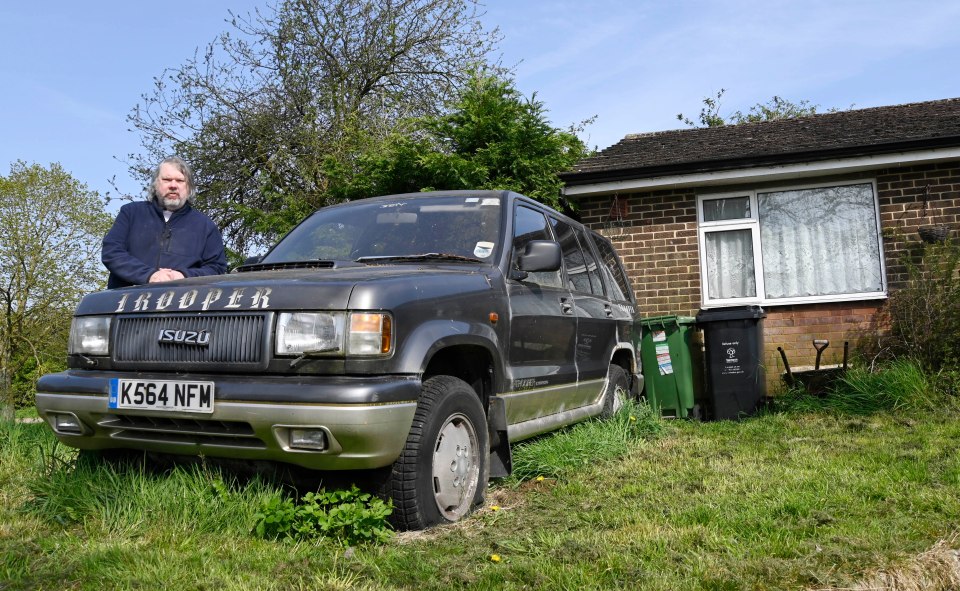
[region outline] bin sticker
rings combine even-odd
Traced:
[[[721,341],[721,346],[726,348],[724,352],[725,353],[724,364],[721,370],[721,375],[739,375],[747,373],[742,365],[738,350],[740,343],[739,341]]]
[[[660,375],[666,375],[673,374],[672,361],[669,352],[669,348],[667,344],[657,344],[655,347],[658,367]]]
[[[667,339],[665,331],[661,330],[657,331],[652,331],[652,342],[665,342]]]

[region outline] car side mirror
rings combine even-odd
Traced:
[[[558,242],[546,240],[534,240],[527,243],[522,251],[517,258],[517,269],[522,272],[539,272],[543,271],[550,272],[559,270],[561,266],[561,249]]]

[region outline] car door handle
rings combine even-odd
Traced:
[[[574,308],[572,303],[566,298],[560,298],[561,312],[568,315],[573,313]]]

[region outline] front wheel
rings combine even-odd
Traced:
[[[487,483],[489,451],[488,434],[484,410],[475,391],[460,379],[449,376],[437,376],[424,382],[411,429],[403,451],[392,467],[388,484],[389,494],[394,504],[393,522],[399,529],[422,529],[438,524],[456,522],[468,514],[475,505],[482,502]]]

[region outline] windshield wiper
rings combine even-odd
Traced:
[[[390,255],[368,256],[357,258],[354,262],[363,263],[396,262],[415,262],[428,260],[451,261],[478,263],[484,262],[476,258],[453,254],[443,253],[422,253],[424,254],[402,255]]]

